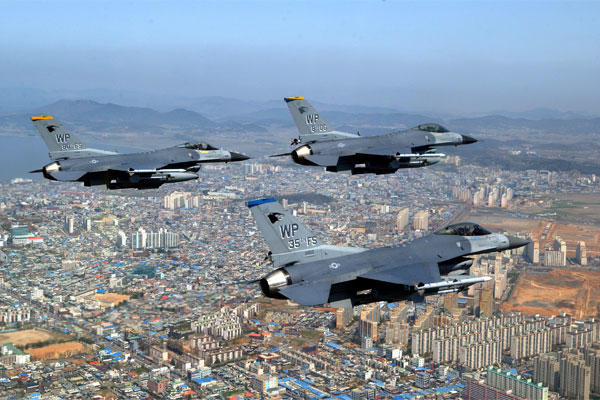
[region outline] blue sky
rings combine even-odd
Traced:
[[[600,114],[600,2],[470,2],[330,1],[302,2],[280,1],[206,2],[171,1],[167,2],[139,1],[92,2],[87,1],[3,2],[0,32],[0,87],[26,87],[73,90],[102,88],[194,97],[218,95],[246,99],[268,100],[298,94],[324,101],[397,107],[406,110],[463,113],[548,107]]]

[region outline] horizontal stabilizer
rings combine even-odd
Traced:
[[[305,283],[286,286],[280,289],[280,293],[287,297],[289,299],[301,305],[308,306],[322,305],[328,302],[331,286],[330,282],[314,282],[309,284]]]
[[[51,177],[55,180],[60,181],[65,181],[69,182],[74,181],[78,181],[85,173],[82,171],[55,171],[57,172],[52,172],[46,174]]]
[[[339,157],[336,155],[310,155],[305,157],[305,159],[314,164],[320,166],[336,166],[338,163]]]
[[[380,268],[359,276],[359,278],[366,279],[375,280],[393,284],[406,285],[411,286],[420,283],[426,284],[427,283],[439,282],[440,280],[439,268],[437,263],[420,263],[399,267]]]

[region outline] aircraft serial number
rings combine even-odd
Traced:
[[[60,146],[61,150],[78,150],[83,148],[82,144],[78,143],[74,144],[61,144]]]
[[[310,126],[311,132],[315,133],[318,132],[327,132],[328,128],[327,129],[327,125],[323,124],[318,124],[320,125],[314,125]]]

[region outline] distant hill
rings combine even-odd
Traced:
[[[31,129],[30,117],[34,115],[51,115],[60,120],[92,130],[97,130],[102,132],[115,130],[128,132],[137,131],[158,131],[162,128],[167,127],[194,128],[214,128],[216,123],[196,112],[180,109],[164,113],[148,108],[124,106],[111,103],[101,103],[89,100],[60,100],[51,104],[36,108],[28,112],[7,115],[0,118],[0,123],[3,128],[10,126],[27,130]]]
[[[510,130],[533,131],[555,133],[561,133],[596,134],[600,133],[600,118],[552,119],[547,119],[533,120],[522,118],[512,118],[496,115],[482,117],[453,119],[447,122],[451,128],[458,130],[488,132],[492,130]]]
[[[253,154],[271,154],[289,151],[290,139],[297,136],[297,130],[283,100],[264,102],[239,100],[220,97],[200,97],[190,100],[189,106],[180,107],[164,112],[148,107],[127,106],[109,102],[105,103],[92,100],[61,100],[25,111],[0,115],[0,135],[24,136],[36,134],[30,120],[31,115],[52,114],[69,128],[91,140],[95,139],[110,146],[119,145],[153,148],[191,140],[205,140],[223,147]],[[334,105],[315,102],[315,106],[328,121],[337,129],[350,132],[358,132],[365,136],[409,128],[425,122],[438,122],[451,130],[472,135],[481,140],[498,140],[513,149],[535,144],[538,150],[549,151],[545,154],[554,159],[553,149],[560,149],[566,158],[580,158],[578,152],[598,148],[596,137],[600,132],[600,118],[587,118],[570,114],[558,114],[559,118],[532,119],[493,115],[470,118],[454,118],[445,120],[418,113],[404,113],[387,108],[352,105]],[[553,111],[544,109],[531,112],[538,116],[550,115]],[[197,112],[191,108],[202,108],[206,113]],[[535,161],[523,160],[527,163]]]
[[[521,118],[533,120],[554,119],[587,119],[595,117],[587,114],[569,111],[563,111],[546,108],[536,108],[531,110],[521,111],[495,111],[487,113],[489,115],[499,115],[511,118]]]

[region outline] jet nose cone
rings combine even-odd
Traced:
[[[466,135],[461,135],[462,137],[462,144],[469,144],[477,142],[478,140],[470,136]]]
[[[508,241],[509,241],[508,248],[509,249],[513,249],[521,247],[527,245],[530,241],[527,239],[517,238],[519,237],[511,236],[507,235]]]
[[[249,157],[240,153],[232,152],[230,152],[231,161],[242,161],[247,160],[251,157]]]

